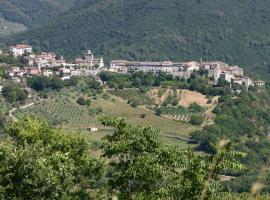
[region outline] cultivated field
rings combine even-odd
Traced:
[[[59,98],[48,100],[28,108],[24,110],[19,111],[18,115],[22,114],[25,115],[39,115],[46,118],[54,124],[60,123],[68,126],[77,127],[87,126],[90,124],[94,123],[95,119],[95,117],[90,115],[89,110],[74,103],[67,99],[68,98],[63,98]]]
[[[168,97],[172,97],[177,100],[178,106],[189,107],[192,103],[196,103],[205,108],[205,112],[204,114],[207,120],[211,122],[214,117],[213,110],[217,104],[218,100],[218,96],[212,99],[212,103],[208,103],[208,97],[198,92],[184,89],[179,89],[175,90],[164,88],[154,88],[148,92],[148,96],[149,96],[153,99],[154,99],[155,103],[160,105],[167,101]],[[167,117],[171,118],[171,119],[183,121],[188,121],[190,117],[191,116],[186,113],[178,113],[179,109],[176,108],[175,110],[170,113],[168,113]]]
[[[155,115],[153,112],[146,109],[140,107],[136,108],[134,108],[123,102],[117,99],[112,100],[108,101],[101,99],[98,100],[93,102],[91,108],[96,108],[101,107],[103,110],[103,112],[112,116],[123,117],[127,119],[130,122],[135,125],[139,125],[152,126],[152,127],[160,129],[161,133],[164,134],[174,134],[182,136],[188,136],[190,133],[198,128],[189,124],[173,120],[163,117]]]
[[[186,142],[176,137],[181,137],[188,138],[190,133],[200,128],[186,123],[170,119],[166,117],[158,116],[153,112],[143,107],[139,107],[135,108],[118,98],[111,98],[108,100],[103,99],[100,97],[92,101],[91,107],[80,106],[71,99],[66,97],[57,97],[57,98],[48,100],[23,110],[18,111],[17,115],[39,115],[44,117],[53,123],[58,124],[62,124],[62,128],[70,130],[79,131],[87,135],[89,139],[95,145],[99,144],[104,136],[112,133],[113,129],[104,127],[97,122],[97,116],[91,113],[91,111],[102,108],[102,113],[107,115],[126,118],[127,121],[135,125],[151,126],[160,130],[161,134],[161,138],[164,143],[169,144],[177,145],[185,149],[188,146]],[[98,127],[98,132],[92,132],[92,133],[86,130],[90,127]],[[172,136],[174,137],[167,137]]]

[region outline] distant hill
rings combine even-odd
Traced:
[[[64,56],[73,57],[82,53],[85,49],[90,48],[98,54],[103,55],[107,60],[114,59],[147,60],[175,60],[179,61],[198,60],[219,60],[243,66],[253,74],[268,78],[270,70],[270,0],[241,0],[237,1],[233,0],[222,1],[218,0],[137,0],[82,0],[75,3],[70,0],[71,9],[54,18],[18,36],[12,42],[24,41],[39,47],[44,50],[55,50]],[[47,1],[47,5],[52,6],[53,13],[66,9],[60,1]],[[41,11],[31,19],[38,22],[46,9]],[[42,5],[44,1],[35,1]],[[29,10],[37,8],[36,4]],[[18,15],[27,17],[24,13]],[[19,0],[12,0],[18,4]],[[23,0],[27,2],[32,0]]]

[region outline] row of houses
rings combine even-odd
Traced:
[[[56,75],[61,77],[62,80],[66,80],[71,78],[73,76],[85,76],[96,75],[101,71],[97,70],[89,70],[85,68],[65,67],[58,68],[57,70],[54,70],[46,68],[28,67],[24,68],[14,67],[10,67],[12,68],[8,68],[6,72],[15,82],[20,82],[24,77],[39,76],[43,75],[41,76],[51,77]]]
[[[264,81],[252,81],[249,77],[244,75],[243,69],[237,66],[229,66],[228,64],[221,62],[193,62],[195,61],[189,62],[173,62],[169,61],[161,62],[138,62],[122,60],[112,60],[108,71],[122,73],[130,73],[140,71],[146,72],[157,73],[164,72],[180,78],[189,79],[192,73],[201,70],[207,71],[208,77],[213,78],[215,84],[217,84],[220,78],[224,79],[232,84],[237,84],[244,85],[248,87],[256,84],[260,86],[264,85]]]

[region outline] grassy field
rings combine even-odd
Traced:
[[[148,92],[148,96],[155,100],[156,103],[161,104],[169,97],[167,96],[176,96],[176,97],[178,100],[178,105],[184,106],[185,107],[189,107],[190,104],[195,103],[199,104],[200,106],[207,107],[211,107],[215,105],[218,99],[218,97],[216,97],[214,98],[212,103],[208,103],[208,100],[206,96],[200,93],[195,91],[191,91],[186,89],[179,89],[175,90],[162,88],[153,88]]]
[[[144,105],[149,106],[154,105],[154,100],[152,99],[147,95],[141,92],[137,89],[131,88],[133,89],[121,89],[109,90],[108,92],[113,95],[118,96],[128,101],[136,103],[139,105]]]
[[[98,99],[100,100],[93,102],[92,106],[90,107],[95,108],[101,107],[103,110],[103,112],[108,114],[112,116],[122,117],[126,118],[129,122],[135,125],[151,126],[160,130],[162,134],[176,134],[182,136],[187,136],[193,131],[198,129],[198,127],[185,123],[176,121],[163,117],[158,116],[143,107],[140,107],[134,108],[128,105],[124,102],[118,99],[116,99],[108,101],[102,99]],[[145,115],[144,119],[141,115]]]

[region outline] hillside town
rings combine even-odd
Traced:
[[[196,61],[188,62],[173,62],[169,61],[157,62],[144,62],[121,60],[112,60],[109,66],[105,65],[103,58],[96,58],[94,54],[90,49],[86,51],[83,58],[77,58],[71,63],[66,62],[63,56],[58,57],[56,53],[52,52],[33,53],[33,47],[25,44],[18,44],[18,45],[10,47],[7,53],[12,55],[15,57],[22,56],[27,62],[27,67],[21,68],[17,66],[13,66],[7,69],[6,73],[16,82],[20,82],[24,76],[41,76],[39,75],[48,76],[59,75],[64,80],[69,79],[73,76],[81,76],[96,75],[102,71],[106,71],[118,73],[131,73],[141,71],[146,73],[149,72],[156,74],[162,72],[173,75],[175,77],[179,77],[185,79],[189,79],[192,73],[202,70],[206,72],[209,78],[213,78],[213,83],[217,84],[220,79],[226,80],[231,85],[237,84],[246,86],[247,88],[255,85],[260,87],[264,85],[264,81],[258,80],[253,80],[244,73],[243,69],[237,66],[231,66],[225,63],[217,61],[209,62],[194,62]]]

